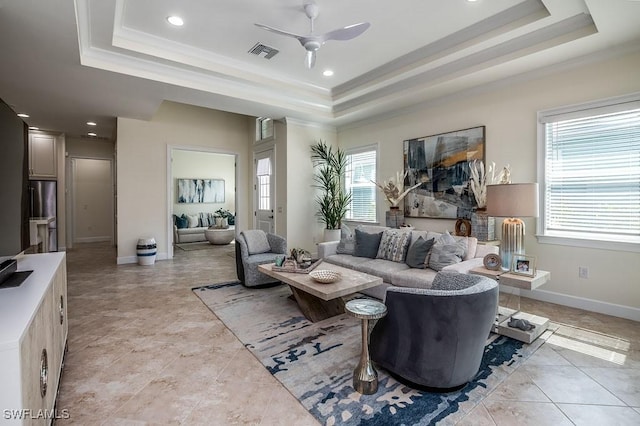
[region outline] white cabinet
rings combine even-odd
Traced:
[[[67,339],[66,290],[67,286],[65,257],[64,252],[18,256],[18,270],[34,270],[20,287],[0,289],[0,375],[3,379],[0,389],[0,405],[3,411],[0,417],[0,424],[31,425],[49,425],[56,414],[54,410]]]
[[[55,178],[57,174],[56,147],[56,140],[54,136],[43,134],[30,134],[29,139],[29,176],[33,178]]]

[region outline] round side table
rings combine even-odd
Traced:
[[[345,310],[349,315],[362,320],[362,349],[359,363],[355,369],[353,375],[353,387],[358,392],[367,395],[373,394],[377,391],[378,385],[378,380],[377,373],[371,361],[369,354],[369,320],[379,319],[385,316],[387,312],[386,306],[381,302],[369,299],[355,299],[345,303]]]

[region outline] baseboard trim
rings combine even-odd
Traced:
[[[138,262],[137,256],[120,256],[122,257],[117,257],[117,263],[118,265],[125,264],[133,264]],[[164,253],[157,253],[156,257],[156,261],[167,260],[168,256],[166,252],[162,252]]]
[[[108,242],[112,241],[112,237],[108,236],[99,236],[97,237],[90,237],[78,238],[73,242],[78,243],[84,243],[103,242]]]
[[[640,322],[640,309],[632,307],[605,302],[543,290],[528,291],[530,290],[521,290],[521,296],[537,300],[566,306],[599,313]]]

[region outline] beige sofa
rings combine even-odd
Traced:
[[[430,288],[437,271],[429,268],[421,269],[410,267],[405,263],[377,258],[358,257],[348,254],[337,254],[339,241],[318,243],[318,256],[326,262],[380,277],[384,280],[382,285],[363,291],[363,293],[382,300],[387,287],[392,286],[416,288]],[[460,237],[454,236],[455,240],[466,239],[466,250],[460,262],[442,268],[443,271],[449,271],[467,273],[472,269],[483,265],[483,259],[486,254],[498,252],[498,248],[494,246],[478,244],[477,238],[471,237]],[[407,231],[411,233],[410,247],[421,236],[426,239],[434,238],[436,240],[441,237],[442,233],[412,229]],[[361,226],[360,229],[366,232],[380,232],[390,228],[375,226]]]
[[[180,228],[174,225],[174,243],[187,243],[192,242],[207,241],[204,232],[208,227]]]

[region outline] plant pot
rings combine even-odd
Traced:
[[[386,213],[386,226],[392,228],[399,228],[404,222],[404,212],[398,207],[391,207]]]
[[[325,229],[324,232],[323,242],[336,241],[340,241],[341,231],[340,229]]]

